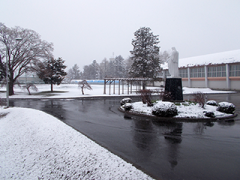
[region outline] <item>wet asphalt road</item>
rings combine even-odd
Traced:
[[[11,106],[35,108],[51,114],[79,131],[98,143],[124,159],[132,163],[153,177],[159,179],[239,179],[240,175],[239,166],[240,168],[240,121],[228,122],[215,122],[211,124],[201,123],[186,123],[164,124],[146,118],[142,119],[138,117],[132,119],[124,118],[124,114],[118,111],[120,97],[116,98],[77,99],[51,100],[37,100],[31,99],[19,100],[15,99],[10,101]],[[235,104],[237,109],[237,113],[240,114],[240,94],[223,94],[219,95],[208,95],[208,99],[213,99],[218,102],[225,101],[231,102]],[[166,139],[162,134],[166,132],[173,132],[177,130],[180,135],[180,139]],[[184,99],[191,99],[191,96],[184,96]],[[138,101],[140,98],[133,98],[133,101]]]

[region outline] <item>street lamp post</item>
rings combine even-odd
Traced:
[[[6,92],[7,90],[6,94],[7,104],[7,109],[9,106],[9,70],[8,66],[9,68],[8,64],[9,66],[8,50],[7,43],[6,45],[6,77],[7,85],[6,90],[7,88]],[[15,38],[16,41],[20,41],[23,39],[21,38]]]
[[[8,62],[9,64],[8,57],[8,48],[6,44],[6,92],[7,106],[8,109],[9,105],[9,81],[8,66]]]

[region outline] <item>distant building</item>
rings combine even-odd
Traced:
[[[21,84],[29,83],[38,84],[42,84],[44,83],[43,80],[40,79],[36,74],[37,73],[31,72],[33,73],[27,72],[29,73],[25,73],[16,80]]]
[[[187,58],[179,59],[179,74],[182,79],[182,83],[184,87],[190,87],[209,88],[213,89],[232,90],[240,90],[240,50],[233,50],[235,51],[230,51],[219,53],[200,56]],[[162,75],[166,78],[169,74],[167,67],[167,63],[162,66],[164,70]]]

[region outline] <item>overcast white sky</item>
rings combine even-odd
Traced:
[[[25,28],[31,29],[40,34],[42,39],[54,43],[54,52],[55,58],[62,57],[69,68],[76,64],[82,69],[84,65],[88,65],[94,60],[100,63],[105,57],[108,59],[114,56],[122,55],[124,59],[129,56],[132,49],[131,41],[134,37],[134,32],[141,27],[150,27],[154,35],[159,35],[161,51],[168,50],[174,46],[179,52],[180,58],[202,55],[225,51],[240,49],[240,0],[1,0],[0,15],[0,21],[9,27],[19,26]]]

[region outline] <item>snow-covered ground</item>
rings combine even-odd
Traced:
[[[13,108],[5,109],[1,108],[0,111],[1,116],[0,121],[0,179],[151,179],[150,177],[123,160],[97,144],[80,133],[65,124],[59,120],[47,114],[37,110],[22,108]]]
[[[80,133],[65,124],[59,120],[43,112],[37,110],[22,108],[7,108],[9,109],[0,108],[0,179],[152,179],[149,176],[97,144]],[[45,93],[50,90],[50,85],[38,85],[38,92],[33,91],[31,95],[19,88],[15,88],[15,95],[9,98],[69,98],[85,96],[91,97],[96,96],[108,96],[103,94],[103,85],[92,85],[93,91],[85,90],[85,95],[81,95],[81,90],[74,84],[64,85],[54,86],[55,93]],[[213,91],[209,89],[184,88],[184,94],[201,91],[205,93],[231,93],[224,91]],[[6,94],[2,92],[0,98],[5,98]],[[196,110],[191,108],[188,112],[193,112]],[[5,88],[1,88],[0,90],[4,92]],[[124,95],[126,96],[126,91]],[[107,93],[108,95],[108,86]]]
[[[109,86],[107,85],[106,89],[106,93],[105,95],[103,94],[104,88],[103,90],[104,85],[90,85],[92,86],[92,90],[90,90],[84,89],[84,95],[82,95],[81,90],[78,86],[77,84],[62,84],[58,86],[54,84],[54,93],[49,93],[50,89],[50,85],[44,84],[40,84],[42,85],[37,85],[38,91],[36,92],[32,90],[31,91],[32,95],[28,95],[28,94],[27,90],[22,89],[17,86],[14,88],[15,94],[15,95],[9,97],[12,98],[65,98],[86,97],[107,96],[109,96]],[[211,93],[231,93],[234,91],[218,91],[212,90],[208,88],[188,88],[184,87],[183,90],[183,94],[191,94],[197,92],[201,92],[210,94]],[[113,86],[112,84],[111,91],[111,96],[123,96],[128,96],[127,91],[127,85],[124,89],[124,94],[122,94],[122,88],[121,90],[121,94],[119,95],[118,94],[118,85],[116,85],[115,90],[115,94],[113,94]],[[3,93],[0,93],[0,98],[4,98],[6,97],[6,93],[1,92]],[[4,87],[0,88],[0,91],[5,91],[6,89],[7,88]],[[156,87],[149,87],[149,89],[156,89]],[[135,87],[133,87],[133,92],[135,89]],[[134,93],[130,95],[137,95]]]

